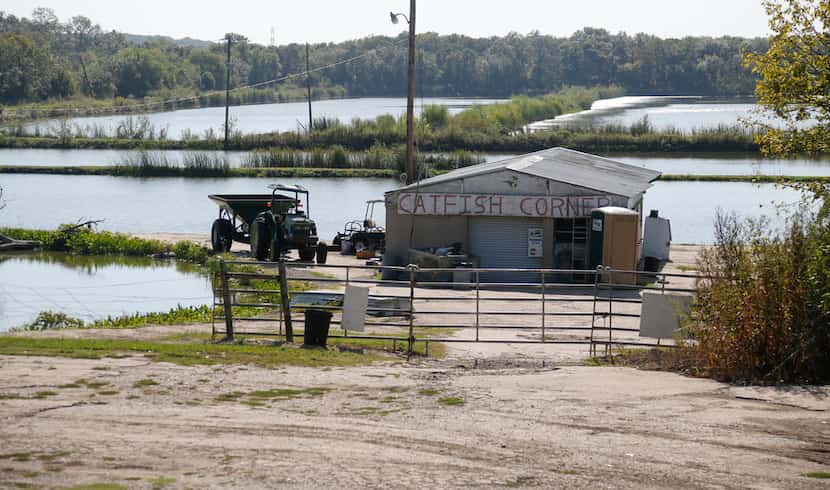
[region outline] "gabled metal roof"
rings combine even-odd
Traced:
[[[605,158],[564,148],[553,148],[508,159],[471,166],[449,172],[390,192],[416,189],[417,186],[423,187],[505,170],[510,170],[521,173],[629,198],[640,195],[651,187],[651,183],[662,175],[661,172],[631,165]]]

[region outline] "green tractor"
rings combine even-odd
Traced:
[[[316,225],[308,214],[309,192],[303,186],[274,184],[267,187],[273,191],[270,195],[210,195],[209,198],[219,206],[219,218],[214,221],[211,231],[211,243],[215,251],[229,251],[233,241],[250,244],[251,256],[261,261],[265,260],[278,261],[283,253],[292,249],[297,249],[301,261],[312,261],[316,258],[318,263],[325,263],[327,255],[327,247],[325,243],[318,240]],[[302,207],[305,200],[305,211]]]

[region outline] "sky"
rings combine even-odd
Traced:
[[[403,24],[393,25],[389,19],[389,11],[408,12],[409,2],[405,0],[238,0],[230,1],[202,0],[40,0],[36,1],[0,0],[0,10],[20,16],[29,16],[35,7],[51,7],[63,22],[76,14],[87,16],[105,29],[135,34],[150,34],[218,41],[226,32],[239,32],[258,44],[269,44],[273,27],[277,44],[296,42],[335,42],[375,35],[396,35],[406,28]],[[499,0],[418,0],[416,22],[417,32],[459,33],[476,37],[500,36],[510,32],[527,33],[537,30],[543,34],[567,36],[584,27],[604,28],[612,32],[646,33],[664,37],[681,37],[689,35],[718,36],[727,35],[751,37],[768,35],[767,19],[760,0]]]

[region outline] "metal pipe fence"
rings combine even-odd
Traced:
[[[595,270],[470,268],[462,269],[348,265],[324,265],[295,262],[220,261],[214,280],[214,336],[221,335],[230,340],[238,336],[272,336],[290,342],[305,335],[302,329],[294,329],[292,319],[301,317],[308,308],[332,312],[330,339],[388,340],[394,349],[402,345],[411,356],[417,344],[423,344],[427,355],[430,343],[451,343],[466,342],[523,344],[579,344],[587,346],[591,355],[597,355],[600,347],[606,355],[615,346],[672,346],[659,339],[646,339],[638,337],[644,290],[666,293],[693,293],[701,275],[618,270],[602,267]],[[343,291],[348,284],[369,287],[370,299],[364,333],[342,330]],[[520,274],[525,282],[481,281],[482,276],[494,278]],[[588,281],[580,283],[561,281],[562,277],[580,277]],[[530,277],[538,277],[537,281],[526,281]]]

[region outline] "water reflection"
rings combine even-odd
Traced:
[[[142,258],[75,256],[65,253],[40,253],[0,254],[0,331],[30,322],[42,311],[49,310],[62,312],[89,322],[107,317],[169,310],[178,306],[196,306],[212,303],[212,293],[207,275],[195,266],[173,261]]]

